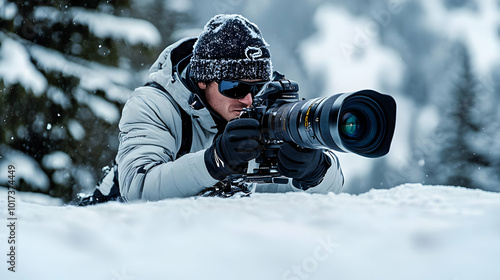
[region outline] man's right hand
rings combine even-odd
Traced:
[[[260,135],[259,124],[258,120],[247,118],[237,119],[228,122],[224,131],[215,141],[213,145],[205,151],[205,162],[208,170],[212,177],[220,181],[231,174],[241,174],[244,170],[248,161],[258,157],[262,149],[262,147],[259,141]]]

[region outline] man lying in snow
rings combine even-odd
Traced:
[[[249,162],[259,156],[261,150],[259,121],[249,118],[239,118],[242,109],[250,106],[256,93],[272,78],[273,73],[269,49],[258,27],[240,15],[217,15],[209,21],[198,38],[185,38],[167,47],[150,69],[149,83],[145,86],[137,88],[125,105],[119,125],[120,131],[120,144],[116,160],[117,165],[116,172],[104,179],[96,192],[104,201],[109,194],[127,201],[140,200],[156,201],[167,198],[195,196],[230,175],[246,173]],[[340,192],[343,185],[343,177],[337,157],[329,150],[298,149],[296,145],[285,143],[280,146],[278,161],[278,171],[289,179],[287,184],[252,184],[251,189],[258,192],[277,192],[300,191],[321,193]],[[113,175],[119,189],[111,189]]]

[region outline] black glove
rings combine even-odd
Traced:
[[[247,166],[248,161],[259,156],[262,148],[259,140],[260,136],[259,123],[256,119],[247,118],[231,120],[226,126],[224,132],[217,138],[212,146],[205,151],[205,163],[210,174],[214,179],[221,180],[231,174],[240,174],[244,173]]]
[[[322,180],[328,169],[332,165],[326,154],[321,149],[307,149],[299,147],[294,144],[285,143],[281,145],[278,155],[278,170],[282,175],[294,179],[292,182],[295,187],[305,190],[311,187],[318,185]]]

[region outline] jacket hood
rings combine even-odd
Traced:
[[[206,121],[204,126],[220,130],[224,128],[227,122],[211,108],[205,106],[206,101],[201,93],[195,93],[196,89],[190,87],[196,87],[196,85],[192,85],[185,79],[181,77],[183,70],[188,68],[191,56],[193,51],[193,47],[197,40],[194,36],[193,38],[185,38],[180,40],[164,49],[149,71],[149,80],[158,83],[164,87],[181,107],[189,114],[198,118],[206,119],[210,119],[211,122]]]
[[[175,68],[180,62],[187,58],[192,54],[193,46],[197,39],[198,38],[184,38],[165,48],[150,68],[149,73],[149,81],[156,82],[165,88],[178,104],[190,115],[197,115],[204,114],[203,110],[195,110],[190,106],[189,102],[192,97],[193,92],[187,88],[185,84],[181,80],[181,73],[178,73]],[[186,62],[190,62],[188,58]]]

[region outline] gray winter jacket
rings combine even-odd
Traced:
[[[189,101],[193,94],[181,81],[178,73],[174,72],[172,68],[183,58],[190,53],[195,40],[191,37],[179,41],[167,47],[161,54],[150,70],[149,79],[162,85],[172,97],[169,99],[163,91],[152,87],[140,87],[135,90],[125,105],[119,125],[120,133],[120,144],[116,159],[118,166],[118,176],[121,195],[128,200],[146,200],[155,201],[169,198],[194,196],[203,190],[217,183],[208,172],[204,161],[204,151],[211,146],[217,131],[215,123],[209,111],[205,108],[195,110],[189,105]],[[338,160],[333,153],[327,152],[331,160],[332,164],[323,180],[318,186],[309,189],[305,192],[317,193],[340,192],[343,185],[343,177]],[[176,159],[182,140],[182,121],[178,105],[192,118],[192,143],[190,153]],[[275,192],[302,191],[292,186],[290,179],[288,184],[254,184],[254,190],[258,192]],[[177,104],[172,103],[173,98]]]

